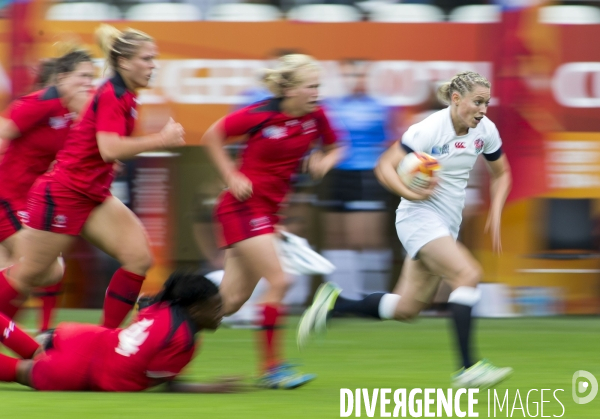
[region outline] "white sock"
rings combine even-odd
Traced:
[[[379,317],[382,319],[394,319],[395,311],[398,304],[400,300],[401,296],[396,294],[386,293],[381,299],[379,303],[378,310]]]
[[[458,304],[473,307],[481,298],[481,291],[477,288],[470,287],[466,286],[460,286],[450,293],[448,301],[450,303]]]

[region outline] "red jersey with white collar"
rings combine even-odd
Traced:
[[[275,211],[289,190],[291,177],[298,168],[301,159],[312,145],[320,141],[325,145],[335,144],[337,137],[321,107],[305,116],[293,117],[285,114],[280,110],[281,99],[274,98],[266,100],[239,110],[225,117],[222,122],[222,127],[227,137],[249,135],[247,146],[243,152],[241,165],[239,169],[253,183],[253,195],[245,203],[251,205],[255,204]],[[232,210],[239,202],[227,191],[221,198],[219,211],[224,212]]]
[[[32,93],[14,101],[5,113],[4,117],[11,120],[19,130],[20,136],[11,140],[0,163],[0,200],[8,201],[15,210],[26,208],[27,193],[36,179],[47,171],[51,163],[55,160],[57,153],[63,146],[73,120],[77,115],[71,112],[62,104],[58,90],[55,86]]]
[[[57,162],[53,170],[49,175],[65,186],[80,193],[97,202],[102,202],[110,193],[110,186],[114,177],[113,162],[105,162],[102,158],[99,151],[96,136],[98,132],[115,133],[120,136],[131,136],[137,116],[136,103],[136,95],[127,89],[122,77],[118,73],[98,88],[95,96],[86,109],[80,122],[72,128],[68,136],[64,148],[57,154]]]

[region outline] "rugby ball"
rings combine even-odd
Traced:
[[[441,167],[437,159],[423,152],[413,152],[406,155],[397,168],[397,172],[403,183],[412,189],[417,188],[423,188],[427,187],[431,179]]]

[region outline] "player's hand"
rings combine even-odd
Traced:
[[[324,159],[324,153],[319,150],[311,153],[308,157],[304,162],[303,167],[303,171],[310,174],[312,179],[319,180],[317,179],[322,179],[329,169],[325,163]]]
[[[236,393],[246,391],[253,389],[247,384],[242,382],[243,377],[239,376],[232,376],[230,377],[223,377],[219,379],[214,383],[215,387],[216,393]]]
[[[246,200],[251,197],[253,192],[252,183],[245,175],[241,173],[236,171],[229,176],[227,180],[227,184],[230,192],[237,200],[242,202]]]
[[[502,254],[501,235],[501,211],[495,210],[491,208],[488,214],[484,231],[486,233],[490,233],[492,237],[492,244],[494,253]]]
[[[435,192],[435,188],[436,188],[439,182],[437,177],[433,176],[429,181],[427,185],[423,187],[417,187],[407,188],[409,193],[402,194],[402,197],[407,199],[411,201],[421,201],[429,199]]]
[[[171,118],[170,119],[160,132],[162,147],[167,148],[180,147],[185,145],[185,141],[184,138],[185,132],[181,124],[177,123]]]

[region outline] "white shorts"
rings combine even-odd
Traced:
[[[414,259],[421,248],[426,244],[438,238],[449,236],[456,240],[458,236],[460,225],[451,225],[443,220],[441,216],[431,210],[422,208],[416,209],[408,209],[400,208],[396,210],[396,228],[399,239],[409,256]]]

